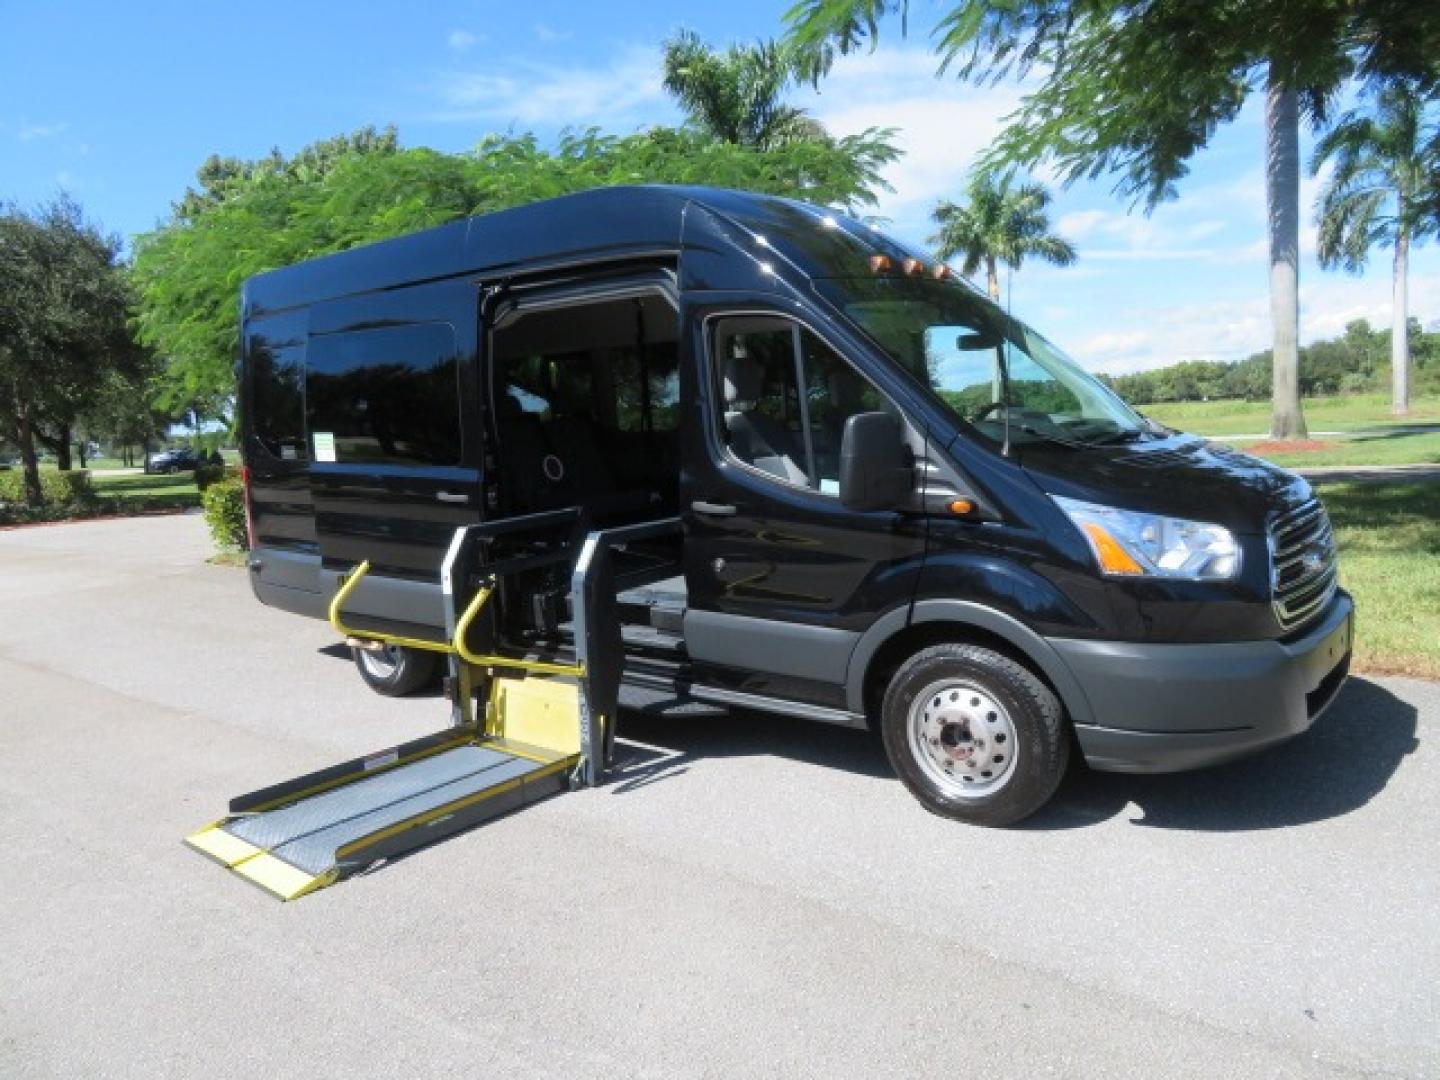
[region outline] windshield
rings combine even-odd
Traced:
[[[1034,331],[959,282],[915,277],[877,276],[869,278],[819,279],[817,289],[982,436],[998,444],[1046,440],[1087,446],[1132,440],[1148,430],[1144,420],[1107,387]]]

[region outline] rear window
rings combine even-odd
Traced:
[[[456,466],[461,454],[457,349],[454,331],[450,324],[431,323],[312,337],[307,356],[306,400],[308,425],[316,462]]]

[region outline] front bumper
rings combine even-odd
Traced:
[[[1348,672],[1353,640],[1353,602],[1344,591],[1338,593],[1324,617],[1298,640],[1186,645],[1102,642],[1052,638],[1048,640],[1070,668],[1088,700],[1094,723],[1074,725],[1087,764],[1099,770],[1129,772],[1171,772],[1211,765],[1242,756],[1304,732],[1339,693]]]

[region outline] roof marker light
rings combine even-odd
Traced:
[[[880,254],[870,256],[869,264],[871,271],[876,274],[887,274],[892,272],[894,268],[893,260],[888,256]]]
[[[926,269],[925,265],[921,260],[914,258],[907,258],[902,265],[904,273],[908,276],[918,276],[923,275]]]

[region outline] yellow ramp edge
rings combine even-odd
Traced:
[[[185,839],[187,845],[282,900],[291,900],[333,883],[338,877],[335,871],[312,875],[225,831],[220,823],[198,831]]]
[[[338,876],[334,870],[318,875],[314,875],[299,869],[268,853],[262,852],[233,867],[233,871],[280,899],[287,901],[297,898],[334,882]]]
[[[187,845],[231,869],[238,864],[261,853],[261,849],[228,833],[218,824],[214,824],[187,837],[185,841]]]

